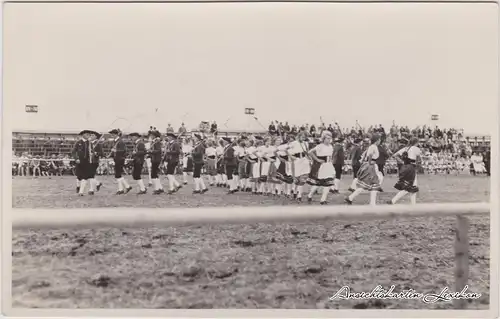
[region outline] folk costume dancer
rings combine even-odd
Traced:
[[[293,195],[299,202],[302,199],[303,187],[308,179],[308,177],[311,171],[311,165],[310,161],[308,157],[308,144],[304,140],[304,134],[299,134],[294,141],[290,142],[288,152],[290,160],[290,172],[293,178],[293,184],[288,184],[289,188],[287,191],[287,195],[290,195],[293,190]],[[294,184],[297,187],[294,190]]]
[[[164,193],[164,190],[160,178],[160,171],[162,159],[162,153],[163,153],[162,149],[161,134],[157,131],[152,131],[150,134],[151,137],[153,137],[151,146],[150,150],[151,164],[151,177],[154,189],[153,194],[158,195]]]
[[[351,151],[351,162],[352,166],[353,180],[348,190],[353,193],[357,187],[357,174],[361,165],[361,156],[363,152],[361,145],[362,139],[358,138],[354,140],[354,144]]]
[[[335,171],[335,177],[333,186],[331,188],[331,192],[334,194],[339,194],[341,177],[342,177],[342,171],[344,166],[345,156],[343,145],[344,138],[340,137],[336,137],[334,141],[332,159],[332,163],[334,167]]]
[[[382,139],[380,143],[380,144],[377,145],[379,152],[379,156],[377,160],[376,161],[378,167],[378,171],[381,173],[381,177],[380,184],[382,186],[385,174],[385,169],[384,169],[388,158],[390,157],[390,153],[386,146],[382,143]],[[382,191],[382,190],[383,189],[379,190]]]
[[[312,197],[318,188],[322,187],[322,194],[320,202],[321,206],[327,204],[327,197],[331,187],[334,183],[335,171],[332,161],[333,148],[332,143],[332,134],[324,134],[321,139],[321,143],[315,146],[309,153],[314,162],[318,163],[319,167],[313,178],[308,178],[308,183],[311,187],[308,197],[308,202],[312,202]]]
[[[417,182],[416,167],[417,163],[420,159],[422,152],[418,146],[418,138],[414,137],[410,139],[410,144],[393,155],[398,161],[403,163],[403,164],[399,173],[399,181],[393,186],[399,191],[387,204],[394,204],[408,193],[410,194],[410,200],[412,205],[416,204],[416,199],[418,191]]]
[[[248,165],[249,173],[247,188],[246,190],[255,194],[257,193],[257,179],[259,178],[258,174],[259,170],[259,164],[258,159],[256,154],[257,150],[256,143],[257,140],[250,140],[250,138],[247,142],[247,146],[245,152]]]
[[[370,138],[371,144],[362,156],[362,163],[357,176],[358,180],[357,184],[357,188],[352,194],[345,198],[345,202],[350,205],[351,205],[354,199],[365,190],[370,191],[370,205],[376,205],[377,192],[381,190],[380,182],[382,178],[382,174],[378,170],[376,162],[379,156],[378,144],[380,143],[380,137],[377,133]]]
[[[281,142],[281,137],[276,137],[276,138],[267,149],[266,156],[269,162],[269,167],[267,175],[267,182],[268,194],[271,195],[277,196],[281,195],[281,181],[277,177],[277,170],[279,166],[279,161],[277,157],[277,149]]]
[[[217,155],[214,141],[211,140],[207,142],[207,146],[209,146],[205,149],[206,163],[207,167],[206,168],[206,172],[208,176],[209,185],[212,186],[216,183],[217,183]]]
[[[137,182],[139,189],[138,195],[146,194],[147,190],[142,179],[142,173],[145,161],[146,151],[145,143],[143,142],[141,134],[136,132],[129,134],[129,136],[133,143],[133,150],[132,155],[133,161],[132,178]]]
[[[89,136],[90,158],[89,162],[90,166],[89,182],[90,186],[89,191],[89,195],[94,195],[94,190],[99,191],[103,184],[96,179],[96,175],[98,167],[99,167],[100,161],[104,156],[102,145],[99,140],[101,136],[101,134],[97,132],[92,132]]]
[[[246,138],[242,138],[240,141],[237,154],[238,160],[238,171],[239,181],[238,188],[242,191],[246,191],[248,186],[248,180],[249,176],[248,167],[247,155],[246,152],[247,142]]]
[[[193,160],[192,156],[193,146],[191,143],[190,139],[186,138],[183,142],[182,145],[183,175],[183,183],[185,186],[188,182],[188,178],[187,180],[188,175],[193,173]]]
[[[273,159],[268,177],[270,181],[270,183],[274,184],[274,196],[281,196],[283,192],[282,186],[284,182],[284,178],[286,175],[286,161],[282,158],[287,155],[286,151],[288,147],[287,143],[284,143],[283,138],[280,136],[275,139],[273,147]],[[278,170],[283,166],[283,171],[281,172]]]
[[[167,143],[165,157],[165,161],[167,165],[166,173],[169,184],[169,189],[168,194],[172,194],[176,192],[183,187],[176,179],[175,176],[175,171],[179,164],[179,158],[181,151],[181,147],[177,141],[177,136],[173,133],[167,133]]]
[[[234,182],[236,186],[236,191],[238,191],[241,189],[240,185],[239,166],[239,162],[240,154],[244,154],[244,148],[240,146],[241,142],[242,141],[236,138],[235,139],[232,143],[234,149],[234,153],[236,160],[236,165],[234,169],[233,176]]]
[[[264,138],[263,143],[261,146],[257,147],[257,151],[256,154],[259,160],[260,164],[260,170],[258,173],[259,178],[258,179],[258,189],[257,194],[261,195],[265,194],[267,183],[266,185],[267,180],[267,176],[269,168],[269,163],[267,157],[266,158],[267,149],[270,143],[269,138]]]
[[[286,193],[287,185],[291,185],[293,181],[293,177],[288,173],[290,173],[289,164],[289,157],[288,153],[289,145],[287,142],[280,138],[278,139],[276,144],[280,143],[279,144],[276,149],[276,153],[278,165],[276,174],[276,178],[282,182],[278,186],[278,190],[279,194]]]
[[[150,131],[150,133],[148,136],[148,142],[145,143],[146,153],[145,163],[147,172],[148,174],[148,186],[153,186],[152,173],[152,166],[151,153],[150,153],[154,137],[151,133],[154,131]]]
[[[251,180],[252,194],[257,195],[259,188],[260,170],[260,160],[258,154],[258,149],[263,145],[262,136],[254,136],[253,144],[247,151],[248,157],[251,164]]]
[[[224,163],[223,165],[224,159],[224,145],[223,147],[224,141],[222,140],[223,139],[219,140],[218,145],[216,148],[216,153],[218,158],[217,165],[217,173],[216,179],[217,187],[226,187],[227,183],[227,176],[225,172]]]
[[[118,129],[114,129],[108,132],[112,135],[114,141],[114,145],[112,149],[110,154],[113,159],[114,163],[114,171],[115,179],[117,180],[118,188],[116,195],[120,195],[125,194],[131,191],[132,187],[128,183],[123,176],[123,172],[125,164],[126,154],[127,150],[126,145],[122,138],[122,131]]]
[[[224,144],[223,163],[228,180],[229,188],[228,194],[234,194],[237,190],[237,186],[233,178],[233,173],[237,165],[237,159],[235,155],[234,147],[232,145],[231,139],[227,137],[222,138]]]
[[[77,180],[77,187],[76,189],[79,196],[84,196],[85,186],[86,186],[89,173],[89,166],[90,168],[89,159],[90,154],[88,138],[90,134],[90,130],[84,130],[79,133],[80,138],[75,144],[72,151],[72,155],[76,163],[75,168],[75,173]]]
[[[194,194],[203,194],[208,191],[208,189],[205,184],[202,176],[201,175],[201,171],[204,165],[204,159],[206,151],[204,143],[202,136],[198,134],[194,134],[193,141],[194,139],[194,146],[192,150],[193,171],[193,175],[195,187]]]

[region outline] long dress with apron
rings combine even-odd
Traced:
[[[247,160],[250,167],[250,172],[249,177],[253,183],[254,182],[258,181],[260,174],[259,162],[256,153],[257,153],[257,149],[255,146],[251,146],[247,148],[246,149]]]
[[[335,173],[335,169],[332,163],[333,146],[321,143],[314,147],[312,151],[315,151],[316,157],[325,162],[321,163],[318,162],[319,166],[317,173],[312,176],[308,177],[307,183],[314,186],[332,186],[334,183]]]
[[[277,156],[278,154],[277,163],[277,169],[276,178],[280,181],[289,184],[293,183],[293,178],[291,175],[291,163],[289,160],[288,152],[289,144],[285,142],[277,147]]]
[[[277,172],[280,162],[276,155],[277,150],[277,146],[272,145],[274,146],[269,146],[267,149],[266,156],[270,164],[269,165],[267,181],[271,183],[275,183],[276,184],[281,183],[281,179],[280,181],[277,176]]]
[[[377,145],[371,144],[362,156],[362,163],[358,172],[357,179],[358,177],[357,186],[366,190],[370,191],[374,190],[379,191],[382,189],[380,183],[382,175],[379,171],[376,162],[379,156],[379,153]]]
[[[208,175],[213,176],[217,175],[217,166],[216,168],[217,158],[216,149],[213,147],[209,147],[205,149],[205,153],[207,160],[207,164],[206,168],[207,172]]]
[[[149,153],[151,149],[152,143],[152,141],[151,140],[146,143],[145,142],[145,147],[147,154],[145,158],[145,163],[148,170],[150,170],[152,166],[151,155]]]
[[[398,182],[393,186],[398,190],[402,190],[406,191],[410,193],[417,193],[419,190],[417,186],[416,166],[416,162],[417,156],[421,155],[421,150],[415,146],[411,146],[409,147],[405,147],[398,151],[395,155],[400,155],[403,161],[403,165],[401,167],[399,171],[398,178],[399,176]]]
[[[311,164],[309,158],[307,157],[308,147],[307,143],[296,140],[289,144],[288,155],[296,158],[294,159],[290,158],[289,163],[288,170],[287,174],[294,177],[287,182],[290,184],[294,182],[298,185],[304,185],[308,178],[309,174],[311,170]]]
[[[193,172],[193,162],[191,154],[193,147],[189,144],[184,144],[182,145],[183,161],[183,171],[186,172]]]
[[[469,159],[471,159],[473,168],[475,173],[483,173],[486,171],[482,156],[474,155]]]
[[[258,179],[262,182],[267,182],[268,178],[269,170],[271,162],[270,161],[268,154],[270,146],[262,146],[258,151],[261,164],[260,169],[260,179]]]

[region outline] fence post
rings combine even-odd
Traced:
[[[468,235],[469,221],[467,217],[459,215],[457,215],[457,226],[455,234],[455,292],[461,292],[467,284],[469,275],[469,244]],[[465,299],[453,299],[454,309],[466,309],[468,301]]]

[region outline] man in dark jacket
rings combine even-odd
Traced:
[[[89,195],[94,195],[94,189],[100,190],[102,183],[98,181],[95,177],[97,170],[99,166],[100,159],[104,157],[104,154],[101,141],[100,140],[101,135],[97,132],[92,131],[89,136],[90,160],[89,158],[90,167],[89,182],[90,186],[89,191]]]
[[[83,196],[88,177],[90,167],[89,158],[90,160],[89,144],[88,139],[90,131],[88,130],[84,130],[79,133],[80,138],[75,144],[72,150],[72,156],[76,163],[75,168],[75,174],[77,178],[77,183],[76,192],[79,196]]]
[[[142,179],[142,173],[145,161],[146,149],[144,141],[142,140],[142,136],[138,133],[130,133],[129,136],[133,143],[133,150],[132,154],[133,164],[132,176],[139,186],[139,190],[138,195],[146,194],[147,191],[145,187],[144,183]]]
[[[181,184],[175,179],[175,171],[179,164],[179,158],[181,151],[181,147],[177,140],[177,136],[172,133],[167,133],[167,142],[165,156],[165,162],[167,163],[167,167],[166,171],[167,177],[169,184],[169,189],[168,194],[172,194],[182,188]]]
[[[126,155],[126,145],[122,138],[122,131],[118,129],[114,129],[108,132],[112,135],[114,144],[111,150],[111,154],[110,154],[113,159],[115,164],[114,167],[115,174],[115,178],[118,184],[118,188],[117,195],[128,193],[132,188],[128,183],[122,176],[125,163]]]
[[[160,167],[162,160],[162,149],[161,136],[160,132],[156,131],[152,131],[150,134],[153,138],[150,149],[151,161],[151,176],[153,184],[154,190],[153,194],[158,195],[164,192],[164,190],[159,177]]]
[[[377,146],[379,151],[379,156],[377,160],[376,161],[377,167],[378,165],[378,170],[382,173],[382,177],[380,181],[381,186],[385,175],[384,170],[385,165],[387,160],[390,156],[389,152],[386,145],[381,143]]]
[[[233,173],[237,166],[237,160],[231,139],[227,137],[222,137],[224,148],[223,159],[223,163],[229,186],[229,190],[228,194],[232,194],[236,192],[237,186],[233,177]]]
[[[203,194],[208,191],[208,189],[205,184],[203,179],[201,176],[201,171],[204,164],[205,151],[206,147],[201,135],[195,133],[193,138],[194,146],[192,151],[193,169],[193,175],[195,186],[194,194]]]
[[[335,169],[335,175],[334,184],[329,191],[337,195],[339,193],[340,181],[344,164],[345,157],[343,145],[343,140],[342,136],[335,139],[333,148],[332,163]]]

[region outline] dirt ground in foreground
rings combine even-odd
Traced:
[[[293,223],[128,229],[110,228],[101,229],[15,230],[13,234],[13,307],[62,308],[313,308],[364,309],[368,308],[431,309],[452,308],[450,303],[425,304],[419,300],[328,300],[344,285],[356,292],[370,291],[378,285],[385,286],[396,285],[395,292],[410,288],[422,293],[439,293],[445,286],[454,291],[454,238],[455,218],[445,218],[421,218],[354,222]],[[70,197],[70,207],[132,206],[134,201],[138,207],[202,206],[251,205],[296,205],[287,200],[241,194],[235,196],[225,195],[223,189],[213,189],[204,196],[191,196],[190,189],[170,197],[137,196],[129,193],[130,199],[108,199],[111,185],[94,198],[74,196],[74,179],[64,179],[65,189],[55,189],[56,179],[19,179],[13,181],[14,207],[65,207]],[[483,202],[489,199],[489,179],[483,177],[419,176],[422,191],[419,195],[420,202]],[[470,268],[469,291],[483,294],[481,298],[470,302],[469,309],[487,309],[489,305],[489,228],[489,217],[470,218]],[[392,196],[394,179],[388,178],[384,185],[387,192],[380,195],[380,203]],[[343,195],[331,195],[331,205],[341,204]],[[369,195],[360,195],[358,205],[367,203]],[[342,186],[347,189],[348,179]]]

